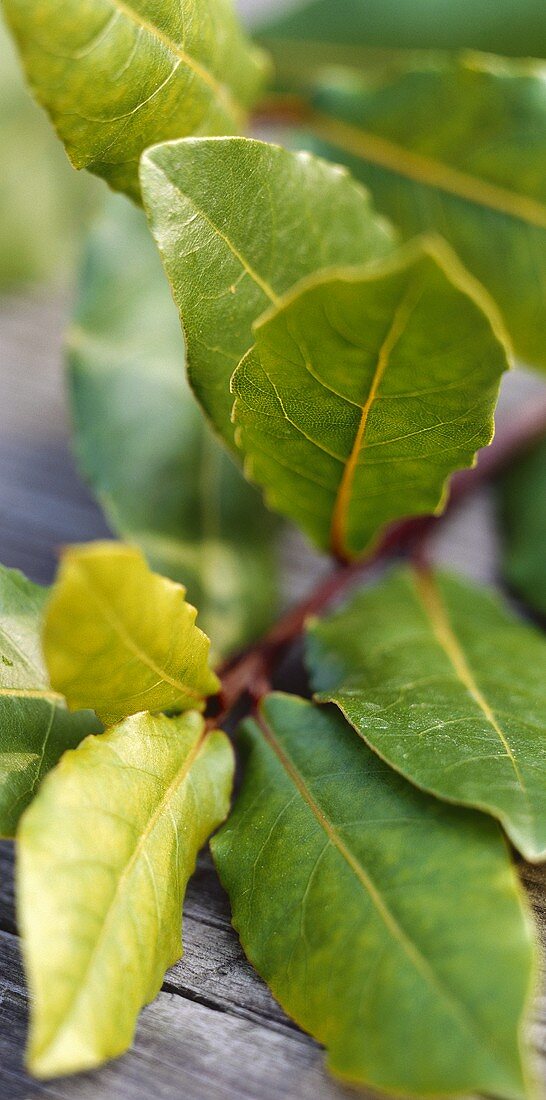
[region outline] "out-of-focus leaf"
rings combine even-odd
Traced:
[[[378,208],[393,219],[407,237],[433,228],[449,241],[469,271],[483,283],[499,306],[517,354],[532,365],[546,366],[546,177],[543,136],[546,125],[546,81],[542,64],[505,61],[473,55],[457,60],[410,61],[399,73],[370,81],[356,74],[336,77],[317,88],[314,98],[316,117],[309,125],[312,149],[346,163],[356,176],[370,187]]]
[[[543,0],[494,0],[409,0],[302,0],[285,12],[262,23],[261,37],[278,40],[278,49],[287,48],[287,40],[294,39],[299,46],[302,66],[306,59],[307,41],[325,43],[330,46],[337,43],[351,47],[366,46],[394,48],[459,50],[465,48],[515,56],[546,57],[546,25]]]
[[[508,582],[530,607],[546,616],[546,438],[528,453],[514,463],[503,476],[498,489],[500,516],[504,541],[503,570]]]
[[[347,173],[307,154],[295,153],[254,140],[230,138],[167,143],[147,152],[142,158],[141,179],[144,201],[180,313],[187,344],[189,379],[210,420],[228,442],[233,442],[231,376],[240,359],[253,343],[252,324],[268,306],[277,304],[281,295],[307,274],[337,264],[362,263],[391,251],[393,243],[390,227],[372,211],[367,194]]]
[[[529,990],[532,967],[531,930],[510,860],[496,823],[477,813],[445,805],[412,788],[373,754],[334,710],[322,710],[294,697],[275,695],[266,700],[257,721],[244,725],[245,779],[234,812],[212,844],[215,861],[231,899],[234,922],[247,955],[289,1014],[327,1046],[329,1068],[344,1078],[401,1095],[442,1095],[476,1090],[513,1099],[526,1095],[520,1049],[520,1025]]]
[[[49,279],[62,282],[71,268],[75,248],[96,199],[95,180],[79,178],[71,169],[55,136],[25,88],[11,41],[4,29],[0,13],[0,141],[2,146],[0,180],[0,291],[22,282]]]
[[[380,264],[316,277],[296,289],[255,324],[256,346],[242,361],[233,379],[235,421],[249,476],[265,487],[269,503],[298,522],[318,546],[345,560],[365,552],[384,524],[403,516],[442,510],[448,475],[457,468],[472,465],[478,448],[490,442],[499,381],[507,362],[494,310],[442,243],[423,241]]]
[[[313,681],[322,701],[334,701],[359,733],[380,756],[418,786],[448,800],[475,806],[498,817],[514,844],[530,860],[546,859],[546,641],[532,628],[520,622],[500,605],[496,596],[451,576],[403,570],[396,571],[384,584],[358,594],[346,608],[312,627],[308,652]]]
[[[185,889],[199,849],[228,812],[233,770],[233,753],[226,735],[217,731],[205,736],[203,719],[193,711],[176,718],[138,714],[100,737],[89,737],[77,750],[66,754],[22,819],[18,836],[18,916],[32,1003],[28,1064],[33,1073],[45,1077],[88,1069],[122,1053],[132,1041],[139,1009],[159,992],[165,970],[182,955],[180,916]]]
[[[18,44],[27,75],[36,98],[48,112],[75,168],[86,168],[104,178],[116,189],[125,191],[138,200],[138,160],[143,149],[157,141],[194,134],[237,133],[245,123],[245,111],[259,95],[266,71],[265,55],[251,45],[239,25],[230,0],[166,0],[163,4],[147,0],[3,0],[6,17]]]
[[[71,707],[92,706],[106,726],[139,711],[203,709],[205,697],[218,691],[218,679],[208,666],[209,640],[195,624],[196,609],[186,602],[183,586],[151,572],[139,550],[110,541],[73,547],[65,552],[46,610],[43,636],[45,657],[53,685],[64,693]]]
[[[76,448],[82,470],[90,482],[117,533],[142,547],[153,569],[186,585],[190,601],[199,609],[201,625],[211,637],[214,653],[224,655],[258,635],[269,625],[275,604],[274,522],[223,447],[208,428],[185,379],[183,343],[178,314],[143,214],[121,197],[110,196],[104,215],[89,237],[74,320],[68,334],[69,375]]]
[[[66,749],[73,748],[88,734],[99,732],[101,727],[91,712],[69,713],[63,696],[52,690],[44,664],[40,646],[41,619],[47,591],[30,582],[18,572],[0,567],[0,836],[13,837],[21,813],[32,799],[47,771],[55,764]]]

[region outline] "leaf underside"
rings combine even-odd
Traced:
[[[196,609],[184,601],[185,590],[182,586],[151,572],[139,550],[112,542],[101,542],[70,548],[63,556],[58,577],[47,606],[44,630],[44,650],[52,683],[64,693],[71,707],[90,706],[107,726],[139,711],[203,709],[205,697],[218,691],[218,679],[208,666],[209,640],[195,624]]]
[[[335,702],[362,737],[385,761],[413,782],[443,799],[479,807],[499,818],[514,845],[530,860],[546,859],[546,644],[540,634],[503,608],[495,595],[447,574],[433,575],[399,568],[381,585],[358,594],[342,611],[314,624],[309,633],[308,656],[314,686],[321,700]]]
[[[66,749],[74,748],[87,734],[99,732],[101,727],[91,712],[69,713],[63,696],[51,689],[40,648],[40,625],[47,591],[26,580],[19,572],[0,567],[0,720],[1,738],[0,761],[0,836],[13,837],[21,814],[35,794],[46,772],[55,764]]]
[[[407,1095],[436,1095],[477,1089],[503,1097],[521,1097],[525,1094],[518,1035],[532,970],[531,931],[508,854],[496,824],[482,815],[442,804],[411,787],[373,754],[335,711],[316,708],[306,701],[279,695],[267,698],[258,720],[244,725],[246,768],[242,790],[231,818],[212,842],[216,864],[231,900],[234,922],[247,955],[289,1014],[327,1047],[329,1068],[347,1080]]]
[[[45,1077],[88,1069],[122,1053],[131,1044],[139,1010],[159,992],[165,970],[182,955],[180,916],[185,889],[200,847],[228,812],[234,758],[228,739],[220,731],[204,736],[202,718],[193,711],[176,718],[138,714],[100,737],[89,737],[76,751],[67,753],[23,818],[18,836],[18,916],[32,1003],[28,1066],[35,1075]]]
[[[439,243],[414,245],[393,259],[361,270],[326,273],[297,288],[255,325],[256,347],[244,358],[233,379],[234,417],[248,475],[266,488],[268,503],[300,524],[318,546],[345,560],[365,552],[384,525],[397,518],[442,509],[447,476],[455,469],[473,464],[476,451],[491,440],[499,379],[508,362],[493,316],[471,281]]]

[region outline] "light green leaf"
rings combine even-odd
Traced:
[[[546,438],[512,465],[503,476],[498,488],[500,517],[504,539],[503,569],[507,581],[529,606],[546,616],[546,576],[545,559],[546,537]]]
[[[414,783],[439,797],[483,809],[499,819],[516,847],[530,860],[546,859],[546,643],[537,631],[519,621],[501,606],[495,595],[446,574],[433,575],[401,568],[376,588],[359,593],[345,609],[312,626],[308,652],[313,681],[322,701],[334,700],[361,736],[380,756]]]
[[[309,128],[314,150],[343,161],[370,188],[379,209],[394,220],[406,236],[435,229],[449,241],[469,271],[483,283],[498,304],[518,355],[533,365],[546,366],[546,179],[542,136],[546,125],[546,83],[543,65],[471,55],[459,60],[410,61],[399,73],[369,82],[353,73],[317,87],[314,103],[317,113]]]
[[[139,711],[203,709],[205,696],[218,692],[219,681],[208,665],[209,639],[195,624],[196,609],[184,601],[185,589],[174,582],[151,572],[139,550],[111,542],[99,542],[70,548],[64,554],[46,611],[43,640],[45,656],[53,685],[64,693],[71,707],[92,706],[106,726]]]
[[[337,43],[351,47],[366,46],[396,48],[458,50],[465,47],[493,53],[521,56],[546,57],[546,28],[543,0],[497,0],[493,3],[488,0],[307,0],[301,0],[293,9],[265,22],[261,29],[261,36],[279,40],[279,53],[282,45],[287,48],[286,40],[294,39],[298,43],[301,59],[305,63],[308,42],[323,42],[330,46]]]
[[[318,269],[338,264],[364,263],[393,249],[391,230],[372,212],[366,192],[343,171],[313,157],[253,140],[233,139],[191,140],[165,144],[147,152],[142,158],[141,179],[144,201],[180,313],[187,343],[189,377],[194,391],[215,427],[232,443],[230,377],[241,358],[253,343],[252,322],[300,279]]]
[[[422,241],[382,264],[324,274],[299,286],[255,325],[256,347],[243,360],[233,379],[234,415],[240,445],[246,454],[246,474],[266,488],[268,503],[296,521],[319,546],[346,560],[366,551],[384,524],[400,517],[442,510],[447,477],[455,469],[473,464],[476,450],[491,440],[499,379],[507,363],[495,316],[484,296],[441,243]]]
[[[260,93],[266,69],[265,56],[248,42],[236,19],[231,0],[167,0],[160,4],[151,0],[4,0],[5,13],[21,52],[23,63],[35,96],[49,114],[75,168],[87,168],[138,200],[138,160],[143,150],[154,142],[188,135],[238,132],[245,123],[245,113]]]
[[[99,732],[101,727],[91,712],[69,713],[63,696],[52,690],[44,664],[40,646],[41,619],[47,592],[29,581],[19,572],[0,567],[0,835],[7,838],[14,835],[20,815],[33,797],[47,771],[55,764],[66,749],[73,748],[89,733]]]
[[[184,377],[184,348],[177,311],[143,214],[121,197],[111,195],[104,215],[89,237],[74,320],[68,334],[69,376],[76,448],[80,464],[117,533],[142,547],[153,569],[186,585],[190,602],[199,608],[200,624],[211,637],[215,655],[237,649],[267,628],[276,604],[274,560],[275,524],[235,465],[208,428]]]
[[[18,836],[18,917],[32,1002],[28,1065],[35,1075],[47,1077],[91,1068],[125,1051],[132,1041],[139,1009],[159,992],[165,970],[182,955],[180,928],[182,899],[200,847],[228,812],[233,770],[233,753],[226,735],[218,731],[205,736],[203,719],[193,711],[175,719],[138,714],[100,737],[89,737],[78,749],[65,755],[22,820]]]
[[[418,792],[388,768],[356,736],[340,715],[289,696],[273,695],[263,704],[258,721],[244,725],[246,769],[242,790],[230,820],[213,841],[214,858],[231,899],[234,922],[247,955],[289,1014],[328,1048],[328,1068],[345,1079],[402,1095],[441,1095],[478,1090],[515,1100],[526,1094],[520,1052],[520,1026],[529,991],[533,958],[531,929],[513,869],[496,824],[478,813],[450,807]]]
[[[89,177],[79,179],[67,163],[61,147],[39,109],[33,102],[24,85],[12,42],[4,28],[0,10],[0,141],[3,152],[0,176],[0,291],[24,281],[50,280],[62,284],[72,267],[75,250],[85,224],[94,205],[100,185]]]

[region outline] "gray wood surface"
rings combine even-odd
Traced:
[[[24,1100],[40,1096],[69,1100],[138,1100],[182,1098],[186,1100],[312,1100],[341,1100],[354,1094],[326,1076],[321,1049],[288,1020],[246,961],[229,920],[229,907],[207,854],[202,855],[189,889],[184,914],[185,958],[169,971],[158,999],[142,1013],[133,1051],[95,1073],[51,1082],[34,1082],[24,1072],[23,1059],[27,1014],[27,999],[19,955],[13,899],[13,846],[0,843],[0,1098]],[[60,342],[66,306],[60,301],[28,297],[0,300],[0,562],[21,568],[36,581],[48,582],[53,574],[58,548],[65,542],[84,540],[108,534],[103,518],[77,475],[71,455],[62,381]],[[496,561],[491,499],[482,493],[435,537],[435,555],[482,579],[495,577]],[[323,565],[307,556],[300,542],[293,542],[288,551],[291,594],[299,594]],[[546,940],[546,869],[521,866]],[[546,1002],[538,997],[533,1037],[546,1076]],[[539,384],[523,377],[516,388],[525,395]]]

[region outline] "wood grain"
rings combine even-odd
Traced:
[[[27,998],[20,964],[13,898],[13,846],[0,843],[0,1096],[14,1100],[47,1097],[59,1100],[170,1100],[175,1097],[193,1100],[341,1100],[355,1094],[329,1079],[323,1068],[321,1049],[290,1022],[246,961],[229,920],[229,907],[207,854],[202,854],[188,892],[184,916],[185,958],[169,971],[158,999],[142,1013],[133,1051],[93,1074],[50,1082],[33,1082],[26,1074],[22,1063],[27,1017]],[[67,303],[38,296],[0,300],[0,562],[23,569],[33,579],[47,584],[53,575],[58,548],[64,543],[102,537],[109,532],[97,507],[78,477],[70,451],[62,378],[60,343]],[[482,578],[492,579],[495,569],[492,507],[486,496],[468,506],[436,539],[436,555]],[[308,555],[298,537],[284,550],[292,598],[299,598],[325,564]],[[546,869],[521,867],[546,941]],[[546,1077],[546,1002],[539,997],[533,1035]],[[520,383],[526,393],[536,382]]]

